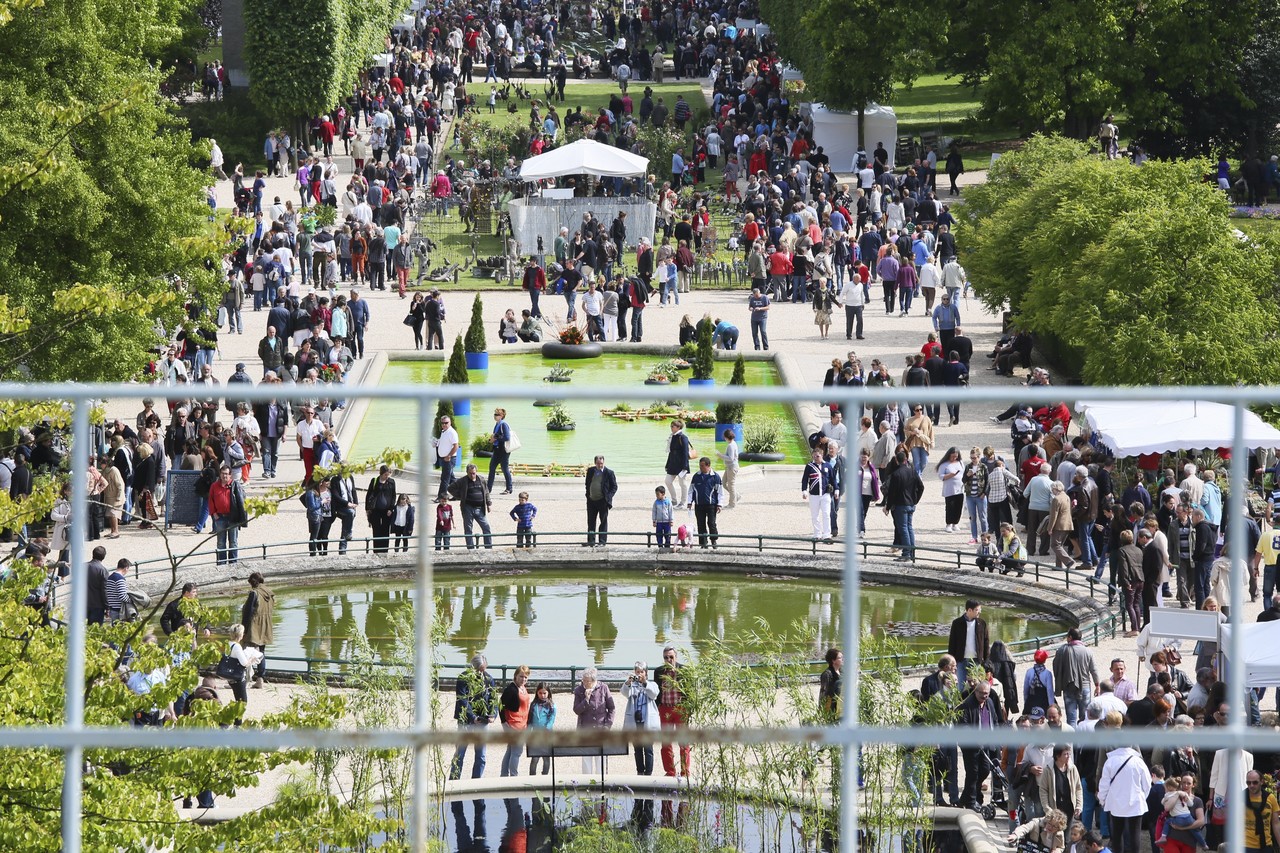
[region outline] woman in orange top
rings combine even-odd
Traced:
[[[506,686],[501,694],[499,716],[505,730],[520,731],[528,727],[529,710],[532,698],[525,686],[530,674],[530,668],[526,665],[520,665],[516,670],[513,681]],[[502,761],[501,777],[517,776],[521,749],[520,744],[510,744],[507,748]]]

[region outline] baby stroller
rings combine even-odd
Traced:
[[[986,820],[992,820],[997,816],[996,791],[1004,791],[1007,797],[1012,794],[1013,789],[998,762],[992,759],[991,753],[984,749],[979,751],[982,761],[986,763],[988,769],[993,802],[981,804],[974,809]]]

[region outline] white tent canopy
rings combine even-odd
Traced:
[[[842,173],[856,171],[856,154],[859,147],[857,112],[831,111],[823,104],[815,103],[810,107],[813,126],[814,144],[823,147],[833,170]],[[864,126],[866,138],[862,143],[869,157],[877,144],[882,141],[889,156],[889,167],[894,168],[894,164],[898,122],[893,108],[872,103],[866,106],[864,113]]]
[[[1224,404],[1193,401],[1125,403],[1119,402],[1098,403],[1082,401],[1076,404],[1076,410],[1084,414],[1090,427],[1102,443],[1120,457],[1157,453],[1229,447],[1232,441],[1234,417],[1232,407]],[[1244,445],[1249,448],[1280,448],[1280,431],[1267,424],[1256,415],[1246,410],[1244,414]]]
[[[647,174],[649,159],[592,140],[583,139],[526,160],[522,164],[520,174],[522,179],[530,182],[549,178],[582,174],[610,177],[624,177]]]
[[[1245,661],[1245,684],[1250,687],[1280,687],[1280,621],[1246,624],[1241,627]],[[1219,650],[1225,653],[1229,646],[1232,626],[1224,623],[1220,628],[1221,639],[1218,646]]]

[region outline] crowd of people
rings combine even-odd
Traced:
[[[663,663],[652,670],[644,661],[636,661],[631,673],[619,684],[616,693],[592,665],[584,668],[573,690],[573,711],[578,729],[612,729],[618,719],[619,698],[622,705],[621,728],[643,731],[678,728],[687,724],[687,711],[681,669],[675,645],[667,644],[662,651]],[[557,711],[552,699],[552,686],[546,681],[529,684],[530,668],[524,665],[517,667],[510,682],[499,690],[482,653],[471,659],[471,667],[456,679],[454,717],[460,731],[483,730],[497,720],[505,730],[554,729]],[[689,777],[692,765],[692,746],[680,743],[678,764],[674,744],[664,744],[660,751],[662,773],[669,777]],[[649,776],[655,773],[653,744],[633,744],[636,775]],[[528,774],[548,773],[554,752],[530,746]],[[519,776],[521,747],[514,744],[506,748],[501,764],[502,777]],[[607,753],[602,746],[598,753],[581,756],[581,769],[588,773],[600,773]],[[450,765],[450,779],[461,779],[468,747],[464,744],[457,746]],[[486,747],[482,744],[475,746],[471,778],[483,777],[486,765]]]
[[[1228,689],[1220,673],[1220,659],[1211,644],[1201,644],[1192,676],[1183,671],[1182,640],[1156,637],[1144,630],[1137,643],[1139,670],[1132,674],[1123,657],[1116,657],[1102,674],[1078,630],[1071,629],[1063,646],[1035,651],[1032,664],[1020,673],[1006,645],[993,637],[978,600],[968,600],[965,612],[951,623],[947,652],[913,694],[917,700],[942,706],[958,726],[988,730],[1007,746],[969,747],[939,746],[929,770],[929,791],[935,804],[981,809],[988,794],[994,807],[1008,813],[1011,823],[1010,843],[1031,840],[1051,851],[1102,850],[1104,837],[1116,853],[1139,853],[1146,837],[1154,849],[1187,853],[1215,847],[1225,839],[1226,801],[1241,796],[1245,801],[1245,850],[1271,850],[1280,833],[1280,811],[1275,792],[1280,753],[1244,753],[1238,779],[1229,776],[1226,749],[1207,751],[1184,745],[1179,735],[1197,728],[1227,725]],[[1140,750],[1126,746],[1074,749],[1067,744],[1020,745],[1017,732],[1116,730],[1137,727],[1168,731],[1168,745]],[[1250,690],[1249,724],[1261,725],[1257,691]],[[1263,616],[1274,620],[1279,600]]]

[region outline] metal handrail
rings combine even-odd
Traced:
[[[1108,582],[1095,579],[1091,573],[1061,569],[1027,559],[1022,565],[1035,584],[1051,583],[1100,603],[1105,593],[1109,605],[1122,594]],[[749,543],[748,551],[782,553],[819,553],[842,554],[846,543],[839,539],[830,544],[804,536],[720,533],[718,539]],[[394,668],[404,664],[377,660],[359,662],[342,659],[272,655],[268,659],[273,663],[300,663],[303,667],[271,671],[276,675],[318,676],[325,669],[366,664]],[[961,571],[974,557],[963,550],[916,545],[914,562],[943,564]],[[1127,615],[1121,607],[1081,628],[1095,646],[1104,638],[1112,638],[1127,625]],[[263,544],[240,548],[242,560],[246,551],[261,559],[309,555],[309,540]],[[1026,656],[1066,638],[1067,631],[1006,642],[1012,657]],[[551,531],[533,534],[535,547],[580,546],[588,531]],[[926,662],[947,652],[944,648],[909,653],[905,662],[902,655],[893,655],[897,668],[906,671],[918,669]],[[656,548],[654,531],[608,531],[610,539],[631,540],[633,547]],[[886,557],[897,548],[890,542],[861,539],[856,542],[863,558]],[[135,563],[135,578],[168,571],[171,563],[163,557]],[[216,549],[189,553],[180,567],[208,565],[217,555]],[[372,536],[348,539],[348,553],[372,554],[375,540]],[[539,671],[569,672],[569,683],[575,682],[582,665],[540,665],[532,668]],[[519,664],[499,663],[489,665],[504,681]],[[517,533],[496,532],[489,535],[495,543],[515,543]],[[629,673],[633,666],[595,666],[600,671]],[[467,669],[469,665],[441,663],[436,665],[442,671]],[[815,668],[826,666],[823,660],[810,660],[805,665]],[[202,562],[188,563],[190,558],[204,558]],[[331,550],[337,547],[337,540],[329,540]],[[457,538],[465,540],[465,534],[457,533]],[[471,535],[478,542],[483,535]],[[410,538],[412,549],[418,540]],[[466,550],[463,543],[456,550]]]

